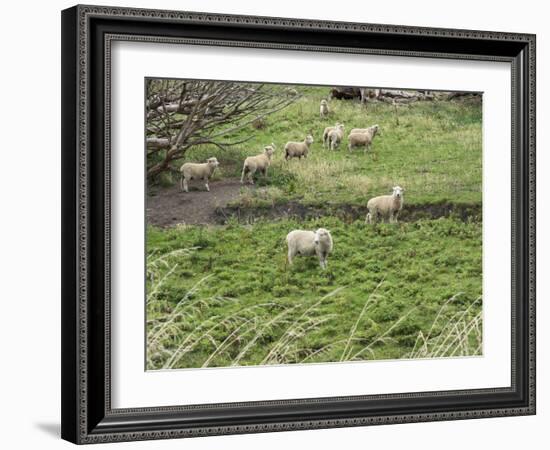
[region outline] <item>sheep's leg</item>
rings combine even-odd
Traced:
[[[375,209],[374,208],[371,212],[369,209],[369,223],[376,223],[378,218],[378,211]]]
[[[290,248],[288,251],[288,264],[291,265],[292,265],[293,255],[293,253]]]
[[[255,172],[255,169],[254,171],[249,169],[248,176],[250,184],[254,184],[253,176]]]
[[[243,166],[243,168],[241,176],[241,184],[245,183],[244,182],[244,178],[247,170],[247,166]]]
[[[184,179],[183,174],[180,179],[180,191],[183,191],[184,190],[183,185],[183,183]]]
[[[186,178],[184,177],[182,178],[183,184],[183,190],[186,192],[188,192],[188,183]]]
[[[372,219],[370,211],[369,213],[367,213],[365,221],[366,224],[370,224],[372,223]]]
[[[205,182],[205,187],[208,192],[210,191],[209,187],[208,178],[203,179]]]

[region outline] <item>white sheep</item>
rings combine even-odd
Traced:
[[[344,124],[339,124],[339,125],[329,132],[328,139],[330,143],[330,148],[331,150],[335,150],[340,144],[343,139],[344,135],[344,131],[345,127]]]
[[[328,148],[330,142],[328,137],[330,132],[336,129],[341,124],[337,122],[334,126],[329,126],[324,129],[323,136],[323,146],[324,148]]]
[[[296,255],[305,256],[318,256],[321,269],[326,269],[327,265],[327,257],[332,251],[333,247],[333,243],[331,235],[329,231],[323,228],[320,228],[315,231],[299,230],[293,230],[286,236],[286,240],[288,248],[288,263],[291,264],[293,259]]]
[[[215,170],[219,165],[218,160],[214,157],[210,157],[206,163],[184,163],[180,169],[181,176],[180,185],[181,189],[188,193],[188,181],[198,179],[203,180],[207,191],[209,191],[209,186],[208,182]]]
[[[379,216],[385,219],[389,219],[389,223],[396,223],[398,215],[403,206],[404,200],[403,195],[404,189],[398,186],[394,186],[392,195],[386,195],[375,197],[369,200],[367,204],[368,211],[369,211],[366,217],[365,223],[377,222]]]
[[[352,129],[348,137],[348,148],[350,153],[354,147],[364,146],[365,152],[370,148],[373,140],[376,135],[379,131],[379,125],[374,125],[370,127],[365,129]]]
[[[320,117],[325,117],[329,115],[329,107],[327,102],[324,98],[320,103]]]
[[[303,142],[288,142],[285,146],[285,160],[295,157],[299,158],[306,157],[309,151],[310,146],[314,141],[312,136],[308,134]]]
[[[250,183],[254,185],[253,177],[254,173],[258,171],[267,177],[268,166],[270,166],[272,157],[275,151],[276,147],[274,143],[270,145],[264,147],[264,153],[254,156],[247,157],[244,162],[242,172],[241,179],[241,183],[244,183],[244,179],[246,174],[248,173],[248,178]]]

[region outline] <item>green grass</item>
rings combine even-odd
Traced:
[[[345,223],[335,218],[326,218],[304,223],[288,220],[261,222],[246,227],[235,222],[223,227],[178,227],[168,230],[148,228],[148,369],[338,361],[355,360],[481,354],[481,223],[465,223],[450,219],[429,220],[395,225],[383,224],[368,228],[361,222]],[[334,252],[329,258],[327,271],[320,270],[316,258],[297,258],[293,266],[287,266],[284,236],[294,228],[313,229],[321,225],[330,229],[334,238]]]
[[[331,100],[330,105],[332,111],[329,118],[319,118],[319,100],[327,95],[328,88],[295,86],[303,97],[289,107],[266,118],[264,128],[256,129],[252,125],[227,138],[233,140],[251,137],[249,141],[226,151],[210,146],[202,146],[189,150],[186,160],[203,160],[210,156],[216,156],[222,164],[215,178],[239,178],[244,157],[261,153],[263,146],[275,142],[277,149],[268,180],[259,180],[260,184],[276,188],[281,200],[298,200],[305,204],[346,203],[363,205],[373,196],[391,192],[391,187],[397,184],[405,187],[407,204],[424,204],[438,202],[481,203],[482,144],[481,123],[482,108],[480,102],[464,101],[424,101],[396,107],[382,102],[369,104],[367,110],[356,101]],[[382,132],[374,140],[372,152],[365,155],[361,149],[349,154],[347,148],[347,132],[356,127],[366,127],[378,123]],[[311,129],[315,140],[307,159],[284,161],[284,146],[287,141],[302,140]],[[322,148],[322,133],[325,127],[338,121],[346,125],[346,136],[339,150],[332,152]]]
[[[405,205],[420,206],[442,204],[461,205],[479,213],[482,193],[482,104],[474,101],[424,101],[396,107],[383,103],[369,104],[366,110],[356,101],[330,101],[331,117],[319,118],[319,100],[327,96],[328,88],[295,86],[302,97],[290,107],[266,118],[261,127],[250,126],[229,137],[229,141],[252,137],[247,143],[225,151],[208,145],[190,149],[185,160],[200,161],[215,155],[221,164],[213,179],[239,179],[244,157],[260,153],[272,141],[278,146],[267,180],[259,177],[255,191],[244,187],[232,206],[263,208],[291,201],[318,208],[324,217],[302,221],[291,219],[256,219],[246,226],[231,218],[225,226],[181,226],[170,229],[147,228],[147,365],[149,369],[315,362],[333,362],[369,359],[422,358],[481,354],[482,274],[482,226],[479,216],[464,220],[455,215],[434,220],[429,218],[406,223],[369,226],[351,216],[340,219],[333,214],[342,205],[364,207],[370,197],[390,192],[393,185],[405,187]],[[335,245],[326,271],[321,270],[315,258],[297,258],[291,268],[286,263],[285,235],[294,228],[311,229],[322,226],[331,230]],[[380,124],[381,134],[375,138],[371,153],[347,152],[347,134],[338,152],[322,149],[322,129],[338,121],[346,124],[346,130]],[[315,140],[307,159],[284,161],[283,147],[288,140],[302,140],[311,129]]]

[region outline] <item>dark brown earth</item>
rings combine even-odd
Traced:
[[[199,224],[220,223],[216,212],[218,208],[225,208],[230,201],[238,197],[242,184],[237,180],[210,181],[210,192],[205,191],[204,185],[190,186],[188,193],[180,191],[179,184],[168,188],[162,188],[147,197],[147,207],[146,212],[148,224],[164,227],[173,226],[177,224]]]
[[[284,203],[262,208],[234,207],[235,206],[219,209],[216,213],[217,218],[216,223],[224,223],[228,217],[237,217],[240,222],[251,223],[257,218],[272,219],[284,217],[288,218],[309,219],[330,215],[335,216],[346,222],[350,223],[358,219],[364,220],[368,211],[366,205],[336,204],[328,204],[321,206],[307,206],[295,201]],[[469,220],[479,222],[482,216],[481,204],[459,204],[443,202],[442,203],[421,205],[404,205],[399,215],[399,221],[406,222],[412,222],[424,219],[436,219],[442,217],[454,217],[465,222]]]
[[[286,218],[294,218],[305,219],[331,215],[336,216],[347,222],[365,218],[367,211],[366,206],[362,205],[339,204],[318,206],[306,206],[296,201],[290,201],[273,205],[269,207],[242,207],[228,206],[231,201],[237,199],[243,187],[238,180],[223,180],[210,183],[210,192],[205,191],[203,186],[191,187],[189,193],[180,192],[179,186],[158,189],[154,194],[148,196],[147,203],[147,219],[149,224],[164,227],[169,227],[178,224],[225,224],[230,217],[236,218],[241,222],[249,223],[258,218],[269,219]],[[452,216],[464,221],[471,220],[480,222],[482,213],[480,204],[459,204],[443,202],[437,204],[415,205],[409,205],[405,204],[399,216],[400,221],[411,222],[423,219],[433,219]],[[245,189],[253,188],[248,185]]]

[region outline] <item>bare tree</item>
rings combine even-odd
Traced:
[[[288,96],[280,86],[259,84],[215,81],[149,79],[147,85],[146,114],[147,176],[151,178],[165,171],[172,169],[171,162],[184,156],[191,147],[204,144],[212,144],[223,150],[232,145],[237,145],[251,139],[231,140],[231,135],[239,131],[255,121],[286,107],[298,99],[298,96]]]

